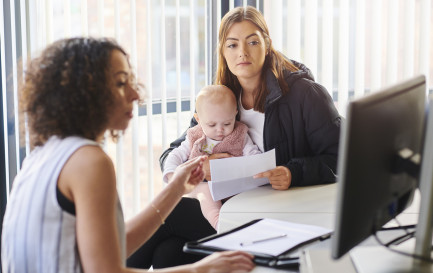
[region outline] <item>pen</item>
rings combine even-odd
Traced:
[[[241,246],[245,246],[258,243],[271,240],[285,237],[288,235],[286,234],[283,234],[279,235],[270,237],[257,240],[256,240],[249,242],[241,242],[240,244]]]

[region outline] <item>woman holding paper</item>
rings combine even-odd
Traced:
[[[251,6],[234,8],[223,17],[219,31],[218,65],[215,84],[225,85],[233,91],[237,100],[240,121],[249,126],[249,135],[262,152],[275,149],[277,168],[258,174],[254,177],[267,177],[275,190],[285,190],[293,186],[303,186],[335,182],[341,117],[326,89],[315,81],[308,68],[297,62],[289,60],[273,48],[268,28],[262,14]],[[185,215],[195,219],[190,225],[191,230],[196,228],[196,222],[202,222],[203,217],[197,209],[187,211],[177,210],[178,216]],[[185,134],[172,143],[160,158],[161,169],[170,152],[185,140]],[[227,153],[211,154],[205,163],[206,179],[211,180],[208,160],[230,157]],[[191,127],[196,125],[197,121],[193,117]],[[179,224],[186,225],[186,223],[180,220]],[[166,244],[160,240],[160,246]]]
[[[275,190],[286,190],[291,186],[303,186],[335,182],[341,117],[335,107],[332,99],[324,87],[314,81],[312,74],[304,65],[287,59],[280,53],[273,48],[272,43],[266,23],[261,13],[252,6],[234,8],[223,17],[219,31],[218,65],[215,84],[227,85],[234,93],[238,101],[240,121],[248,125],[250,135],[256,145],[264,152],[275,148],[277,168],[269,171],[257,174],[256,177],[267,177]],[[184,135],[171,144],[170,148],[164,152],[160,159],[162,167],[168,154],[184,140]],[[228,154],[212,154],[207,160],[232,156]],[[206,178],[210,181],[209,163],[205,164],[207,173]],[[191,125],[197,124],[193,118]]]

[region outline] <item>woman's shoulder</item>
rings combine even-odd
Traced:
[[[88,141],[85,139],[64,139],[63,141],[75,142],[79,143],[70,156],[68,160],[62,170],[71,174],[80,175],[87,175],[100,172],[111,170],[114,166],[111,159],[108,155],[102,148],[102,147],[93,141]]]
[[[286,94],[290,96],[288,97],[297,97],[301,98],[310,97],[314,97],[318,96],[321,97],[326,96],[330,96],[330,95],[327,89],[322,85],[307,77],[299,77],[289,85],[289,92]]]
[[[319,109],[326,109],[335,108],[333,100],[327,89],[323,86],[313,81],[303,78],[305,79],[300,79],[293,84],[288,92],[282,96],[279,100],[279,105],[287,105],[291,109],[298,109],[301,111],[311,111],[317,109],[314,111],[319,111]],[[280,107],[280,109],[284,109],[288,107]]]
[[[78,169],[83,168],[90,166],[94,167],[103,166],[112,166],[112,162],[110,158],[106,153],[100,146],[90,145],[83,145],[74,152],[70,158],[70,161],[76,161]]]

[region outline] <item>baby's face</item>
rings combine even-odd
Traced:
[[[219,104],[206,103],[198,114],[199,122],[206,136],[214,140],[222,141],[222,140],[233,131],[235,123],[237,111],[236,107],[231,104],[227,103]]]

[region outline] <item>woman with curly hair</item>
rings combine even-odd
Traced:
[[[100,145],[107,130],[115,137],[117,131],[126,129],[132,116],[133,102],[140,98],[126,52],[111,39],[72,38],[59,41],[51,45],[29,65],[21,91],[24,111],[28,118],[33,149],[24,161],[21,170],[14,180],[3,223],[2,242],[2,268],[4,272],[140,272],[125,267],[126,258],[148,240],[165,220],[184,194],[189,192],[204,178],[203,165],[204,157],[200,157],[179,166],[174,173],[170,184],[141,212],[125,224],[116,189],[115,173],[113,163]],[[239,269],[248,270],[253,269],[252,256],[242,252],[225,252],[212,255],[194,264],[164,269],[160,272],[228,272]]]

